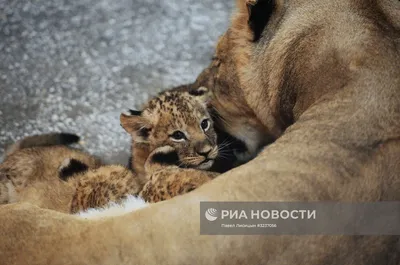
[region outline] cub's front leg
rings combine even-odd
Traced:
[[[71,206],[71,213],[75,213],[86,210],[90,208],[96,208],[103,207],[112,202],[118,202],[130,195],[137,195],[143,186],[139,181],[136,175],[126,168],[119,165],[111,165],[105,166],[84,173],[84,175],[70,180],[75,188],[75,193],[72,199]]]
[[[166,200],[174,197],[180,195],[187,193],[197,188],[207,182],[218,176],[218,173],[204,171],[200,170],[192,169],[184,169],[177,167],[170,167],[155,172],[150,175],[150,179],[145,185],[139,195],[141,197],[147,202],[153,203]]]
[[[180,168],[175,164],[179,164],[178,158],[176,154],[175,149],[170,146],[164,146],[155,149],[149,156],[145,164],[145,168],[147,181],[139,194],[139,196],[147,202],[152,203],[166,200],[189,192],[218,176],[218,173],[188,168]]]

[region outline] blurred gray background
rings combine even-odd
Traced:
[[[127,108],[138,108],[151,96],[164,89],[177,85],[191,82],[210,61],[217,38],[223,33],[228,25],[234,0],[167,0],[77,0],[73,1],[61,0],[0,0],[0,156],[2,156],[5,146],[27,135],[58,131],[73,132],[83,137],[84,149],[103,158],[107,162],[127,164],[130,145],[129,135],[119,126],[119,113]]]

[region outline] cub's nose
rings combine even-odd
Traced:
[[[205,158],[209,158],[208,157],[213,149],[213,148],[209,140],[207,139],[205,139],[205,140],[197,142],[194,147],[195,147],[195,152],[200,156],[204,156]]]
[[[196,142],[195,149],[196,153],[201,156],[207,157],[210,153],[212,151],[212,147],[209,141],[207,140],[203,141],[201,141],[197,143]]]
[[[197,154],[205,157],[209,157],[208,156],[212,150],[213,149],[209,146],[205,147],[200,150],[197,150]]]

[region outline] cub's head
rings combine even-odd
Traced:
[[[130,110],[126,113],[121,113],[120,120],[122,126],[132,137],[134,144],[145,145],[150,152],[155,149],[164,146],[171,146],[175,151],[175,156],[177,161],[170,161],[182,167],[187,167],[201,169],[209,169],[213,164],[218,154],[217,135],[214,129],[212,120],[207,108],[212,93],[206,87],[201,87],[197,89],[189,91],[167,91],[150,100],[141,111]]]

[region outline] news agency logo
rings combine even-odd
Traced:
[[[351,203],[347,202],[200,202],[200,234],[203,235],[396,235],[400,235],[400,215],[393,215],[394,211],[397,213],[400,208],[400,201],[394,202]]]
[[[211,221],[215,221],[218,217],[218,211],[214,208],[210,208],[206,210],[205,215],[205,216],[207,220],[213,222]]]
[[[300,219],[301,220],[305,220],[316,219],[316,210],[305,210],[301,209],[289,210],[252,210],[247,209],[245,210],[221,210],[220,216],[221,220],[227,220],[225,219],[232,220],[285,220],[289,219],[294,220]]]

